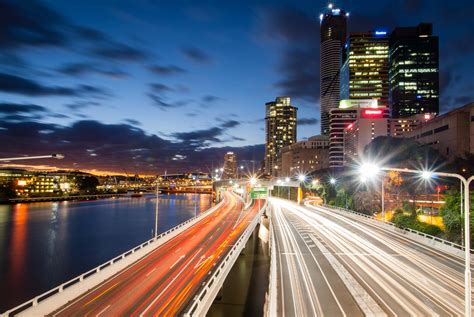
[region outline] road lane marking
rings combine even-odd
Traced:
[[[156,270],[156,267],[154,268],[149,272],[146,274],[146,278],[147,277]]]
[[[179,257],[177,261],[172,265],[171,266],[169,269],[170,270],[179,262],[185,257],[185,255],[181,255],[183,256]]]
[[[182,248],[180,248],[176,250],[175,253],[179,252],[181,249]]]
[[[98,317],[103,313],[109,308],[112,306],[110,305],[109,305],[106,307],[97,314],[96,317]]]
[[[84,305],[82,306],[84,307],[95,301],[97,299],[108,292],[120,283],[118,282],[116,283],[104,291],[100,294],[95,297]]]
[[[146,313],[154,304],[164,293],[173,283],[187,268],[192,262],[197,255],[201,252],[202,248],[200,248],[187,264],[183,267],[179,273],[175,275],[175,276],[167,285],[154,299],[145,309],[140,315],[140,317],[144,316]]]

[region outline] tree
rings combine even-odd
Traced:
[[[461,244],[463,237],[462,233],[464,225],[464,218],[461,214],[461,197],[459,191],[454,189],[447,192],[444,197],[446,202],[440,209],[440,212],[443,218],[443,222],[445,226],[445,230],[446,238],[447,239],[456,243]],[[470,213],[471,241],[471,245],[474,241],[473,240],[474,235],[472,234],[472,230],[474,222],[474,210],[473,206],[474,202],[473,194],[471,191]]]
[[[5,183],[0,185],[0,201],[8,201],[8,200],[16,197],[15,186],[14,182],[13,181],[9,181],[11,182]]]
[[[96,192],[96,189],[99,184],[99,182],[97,178],[91,175],[89,176],[79,176],[76,178],[77,186],[80,192],[87,193],[92,193]]]

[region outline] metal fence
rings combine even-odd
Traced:
[[[238,257],[245,246],[250,236],[260,221],[260,217],[261,217],[269,202],[266,202],[254,219],[230,250],[225,257],[202,287],[201,291],[194,297],[184,315],[185,317],[196,316],[204,316],[209,309],[219,290],[223,286],[224,281]]]
[[[409,228],[405,228],[397,227],[394,223],[390,222],[383,222],[378,220],[374,217],[366,214],[361,213],[348,209],[340,207],[328,205],[324,204],[323,206],[327,208],[334,209],[341,211],[348,212],[352,214],[360,216],[377,223],[377,224],[386,225],[399,230],[409,232],[417,235],[437,242],[463,251],[465,250],[464,246],[458,244],[447,240],[418,231]],[[471,249],[471,253],[473,253],[474,249]]]

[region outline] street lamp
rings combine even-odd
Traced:
[[[336,184],[336,179],[332,178],[331,177],[330,182],[333,186],[334,185]]]
[[[359,168],[359,172],[360,176],[359,181],[362,183],[366,183],[368,179],[374,179],[379,173],[381,169],[379,166],[373,163],[363,163]],[[381,212],[383,221],[385,222],[386,218],[385,219],[384,191],[384,175],[382,175],[381,184]]]
[[[313,186],[320,184],[319,183],[319,179],[313,179],[311,183]]]
[[[28,160],[35,159],[43,159],[50,158],[59,159],[63,159],[65,155],[61,154],[49,154],[51,155],[32,156],[18,157],[4,158],[0,158],[0,162],[5,161]]]
[[[158,226],[158,218],[159,200],[159,177],[157,177],[156,184],[156,194],[155,211],[155,236],[154,234],[155,239],[157,238]]]
[[[469,185],[474,180],[474,176],[472,176],[467,179],[461,175],[456,173],[434,172],[426,170],[422,171],[407,169],[386,167],[382,167],[381,170],[388,171],[393,171],[409,173],[418,175],[427,180],[431,179],[435,176],[455,178],[461,181],[464,186],[464,220],[465,258],[465,316],[470,317],[472,304],[471,301],[471,284],[470,257],[471,259],[470,250],[470,200]]]

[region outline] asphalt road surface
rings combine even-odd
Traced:
[[[54,316],[171,316],[181,313],[188,304],[215,265],[219,263],[223,256],[232,246],[256,214],[258,207],[257,203],[247,211],[243,211],[243,202],[235,195],[227,191],[225,195],[223,206],[187,230],[158,248],[140,260],[128,267],[97,287],[89,291],[51,314]]]
[[[458,316],[464,314],[464,263],[462,258],[456,257],[411,240],[400,234],[363,221],[359,221],[327,208],[309,205],[303,206],[276,198],[271,198],[273,224],[277,253],[277,308],[279,316],[434,316]]]

